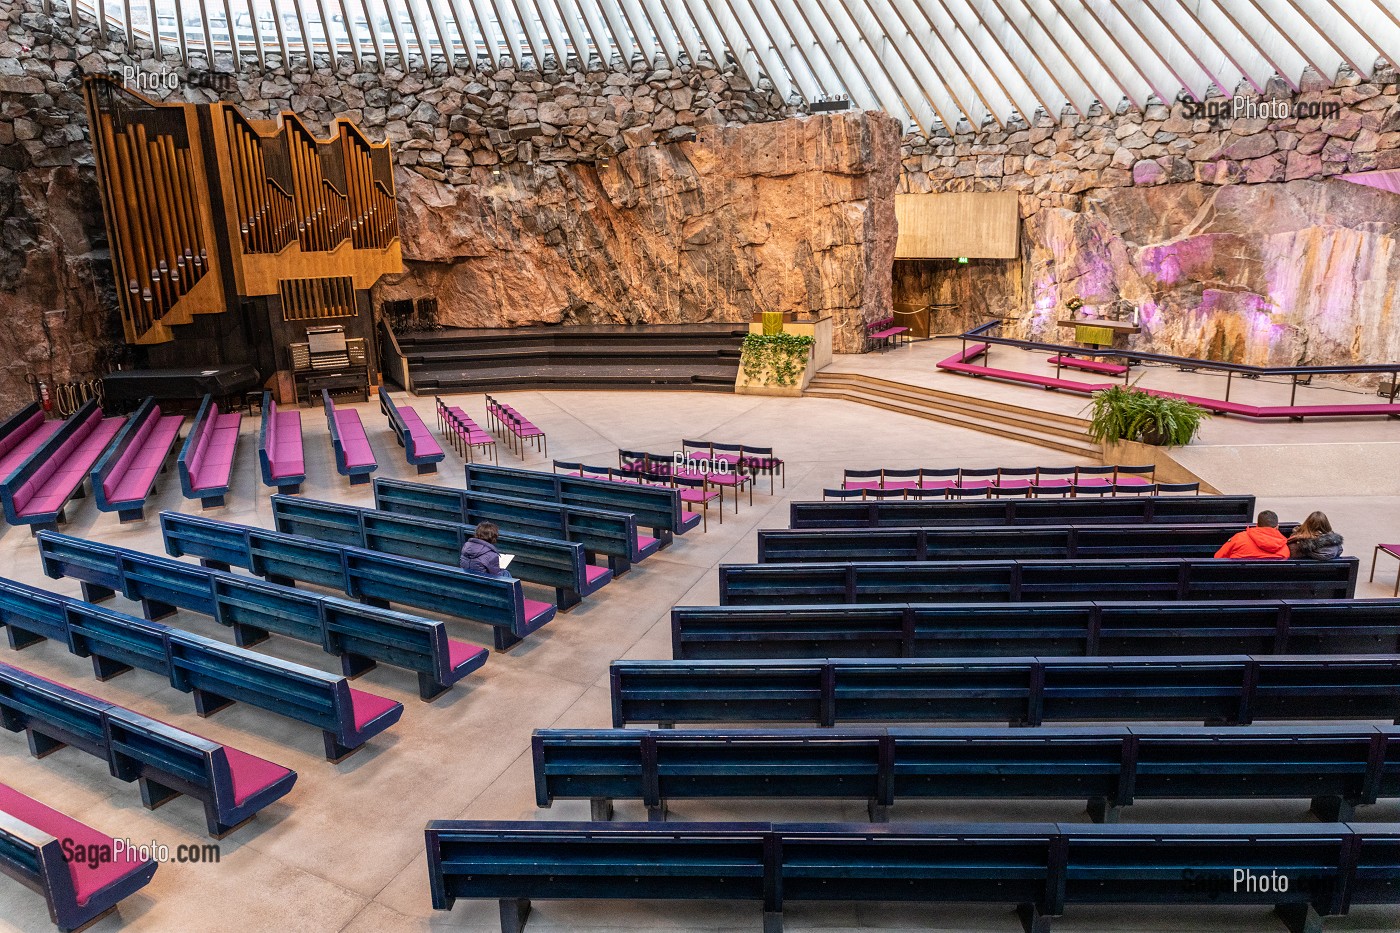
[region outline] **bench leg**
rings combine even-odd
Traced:
[[[1017,912],[1026,933],[1050,933],[1052,918],[1042,913],[1038,905],[1032,904],[1022,904],[1017,906]]]
[[[291,588],[296,588],[296,582],[293,578],[277,574],[267,574],[264,578],[267,582],[276,585]]]
[[[46,640],[45,636],[21,630],[11,624],[6,627],[9,646],[15,650],[20,650]]]
[[[783,914],[781,910],[769,910],[765,909],[763,913],[763,933],[782,933],[783,929]]]
[[[557,611],[566,613],[581,603],[581,597],[578,591],[569,588],[557,587],[556,592]]]
[[[612,821],[614,814],[614,807],[612,798],[590,798],[590,820],[600,822]]]
[[[209,558],[200,558],[199,562],[200,566],[209,569],[225,572],[231,571],[231,565],[227,562]]]
[[[673,533],[666,529],[652,528],[653,535],[659,540],[658,550],[662,550],[668,548],[673,542]]]
[[[437,472],[437,464],[434,462],[417,465],[417,471],[418,475],[432,474]]]
[[[100,682],[104,682],[133,669],[131,666],[111,659],[93,655],[91,659],[95,678]]]
[[[1275,913],[1287,928],[1293,933],[1322,933],[1322,919],[1315,909],[1311,904],[1287,904],[1275,906]]]
[[[418,677],[420,698],[424,701],[431,701],[440,696],[448,690],[449,686],[437,681],[431,674],[419,673]]]
[[[246,648],[254,646],[266,641],[270,638],[270,631],[243,623],[233,623],[233,633],[236,645],[241,648]]]
[[[389,600],[380,597],[366,596],[360,596],[360,602],[364,605],[379,609],[390,609],[390,604]]]
[[[337,736],[333,733],[328,731],[323,731],[323,735],[326,761],[333,763],[339,763],[365,746],[362,744],[352,747],[348,747],[340,743]]]
[[[201,508],[204,510],[221,507],[225,505],[225,495],[219,495],[217,496],[210,496],[201,498]]]
[[[494,647],[499,651],[507,650],[523,640],[513,632],[503,627],[495,627],[494,632]]]
[[[1105,797],[1090,798],[1087,804],[1087,812],[1094,823],[1114,824],[1118,823],[1122,809],[1121,805],[1110,803],[1109,799]]]
[[[119,523],[126,523],[144,520],[144,507],[138,507],[133,509],[118,510]],[[155,491],[153,488],[152,492],[154,495]]]
[[[371,658],[351,653],[341,655],[341,663],[343,674],[347,679],[354,679],[377,667],[377,661]]]
[[[138,780],[143,806],[149,810],[157,809],[181,794],[177,791],[147,778],[139,778]]]
[[[197,715],[203,719],[215,713],[232,705],[236,701],[199,689],[192,690]]]
[[[499,900],[499,910],[502,933],[522,933],[530,913],[531,905],[529,899],[523,898],[514,899],[504,898]]]
[[[873,823],[885,823],[889,822],[889,805],[882,804],[871,798],[867,805],[867,809],[869,821]]]
[[[65,743],[30,729],[27,733],[27,741],[30,753],[35,759],[41,759],[66,746]]]
[[[222,823],[218,820],[217,809],[211,804],[205,806],[207,831],[210,837],[216,840],[221,840],[233,832],[253,821],[256,814],[251,815],[235,824],[230,825]]]
[[[665,822],[668,817],[668,805],[664,799],[654,806],[647,805],[648,822]]]
[[[619,577],[628,572],[631,568],[631,562],[626,558],[620,556],[612,555],[608,557],[608,565],[615,578]]]
[[[1355,818],[1355,805],[1340,796],[1328,795],[1313,798],[1310,807],[1310,811],[1319,822],[1347,822]]]
[[[174,605],[157,600],[142,598],[141,603],[143,615],[147,620],[154,621],[173,615],[177,610]]]
[[[366,473],[351,474],[349,478],[350,486],[368,484],[371,479],[370,475]]]
[[[99,603],[111,598],[115,595],[115,590],[108,587],[83,581],[80,585],[81,596],[84,601],[92,603]]]

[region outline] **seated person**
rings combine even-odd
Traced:
[[[1287,540],[1292,559],[1325,561],[1338,559],[1342,556],[1343,537],[1334,532],[1327,516],[1322,511],[1313,511]]]
[[[478,524],[473,535],[462,548],[459,559],[459,567],[469,573],[504,579],[512,579],[510,573],[500,567],[500,556],[496,545],[499,533],[498,525],[490,521],[483,521]]]
[[[1289,559],[1290,552],[1287,540],[1278,529],[1278,518],[1275,512],[1265,509],[1258,514],[1256,526],[1249,527],[1231,537],[1215,554],[1215,558],[1238,559]]]

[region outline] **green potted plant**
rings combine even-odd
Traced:
[[[1182,399],[1150,393],[1132,386],[1115,386],[1094,392],[1088,409],[1090,413],[1089,435],[1095,440],[1109,445],[1121,441],[1136,441],[1157,446],[1183,446],[1191,442],[1210,413],[1200,406]]]

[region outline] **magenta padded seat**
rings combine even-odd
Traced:
[[[374,694],[350,688],[349,692],[354,713],[354,726],[359,731],[363,731],[378,720],[391,714],[397,716],[402,710],[402,705],[391,699]]]
[[[223,746],[233,784],[235,804],[241,805],[254,795],[270,787],[294,772],[276,763],[226,745]]]
[[[556,609],[555,604],[524,598],[524,607],[525,620],[527,627],[540,618],[547,615],[552,616]]]
[[[465,642],[449,639],[448,643],[449,653],[449,667],[455,672],[466,666],[476,664],[488,654],[487,650]]]

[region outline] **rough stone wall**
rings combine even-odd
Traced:
[[[1400,320],[1395,306],[1400,284],[1400,196],[1336,179],[1343,173],[1400,167],[1400,100],[1395,69],[1382,66],[1369,81],[1346,71],[1332,84],[1310,72],[1297,96],[1271,84],[1265,96],[1291,105],[1336,101],[1342,109],[1338,119],[1191,119],[1182,104],[1149,106],[1145,112],[1092,113],[1087,120],[1042,118],[1032,126],[1021,125],[905,139],[902,191],[1017,190],[1021,196],[1021,261],[974,263],[931,281],[924,290],[936,300],[962,302],[967,318],[1008,317],[1007,335],[1062,340],[1055,324],[1070,297],[1081,297],[1093,313],[1118,319],[1139,308],[1144,331],[1131,342],[1142,349],[1268,365],[1379,362],[1400,359]],[[900,264],[895,291],[905,295],[922,287],[928,270]]]

